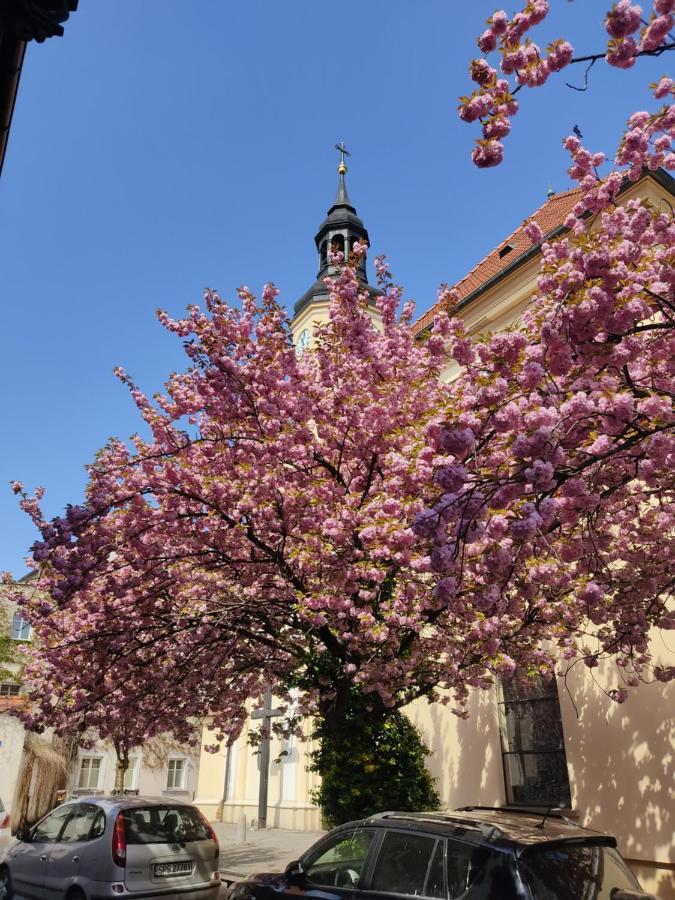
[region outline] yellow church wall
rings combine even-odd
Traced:
[[[199,778],[196,796],[194,802],[212,819],[220,818],[218,811],[224,795],[227,760],[227,753],[226,748],[222,747],[215,753],[207,751],[206,747],[215,745],[215,734],[208,726],[203,728],[199,762]]]
[[[308,304],[304,308],[291,322],[291,329],[293,342],[297,345],[300,334],[306,329],[313,335],[314,328],[320,324],[325,324],[329,318],[329,301],[327,296],[325,300],[322,299]],[[313,347],[313,337],[310,338],[309,348]]]
[[[260,757],[249,743],[250,719],[248,725],[233,746],[230,761],[230,774],[226,791],[225,786],[227,755],[223,748],[217,755],[202,752],[198,793],[195,802],[210,819],[238,824],[243,812],[247,827],[255,827],[258,819],[258,796],[260,781]],[[268,790],[267,827],[312,831],[321,830],[320,810],[310,801],[311,791],[319,784],[318,777],[307,771],[308,755],[314,747],[313,743],[295,738],[283,741],[273,734],[270,744],[270,760]],[[213,732],[204,733],[203,746],[214,742]]]
[[[644,887],[666,900],[675,900],[675,683],[642,685],[631,691],[624,705],[611,701],[604,692],[618,686],[620,682],[615,662],[606,661],[591,673],[583,664],[576,665],[567,674],[566,685],[559,683],[561,712],[573,806],[578,811],[580,824],[616,835],[623,856],[632,862]],[[654,665],[675,665],[675,653],[669,650],[662,634],[656,631],[651,635]]]
[[[438,703],[430,704],[424,700],[418,700],[406,707],[404,711],[413,724],[419,728],[430,751],[427,766],[435,781],[442,808],[451,809],[467,805],[499,806],[505,802],[501,757],[498,714],[495,690],[484,692],[473,692],[469,704],[470,717],[464,720],[453,714],[450,708]]]
[[[313,333],[317,325],[325,325],[329,320],[330,305],[328,297],[308,304],[291,322],[291,331],[293,340],[296,345],[300,336],[305,329],[309,330],[310,337],[308,348],[312,349],[314,345]],[[370,307],[370,315],[376,327],[381,328],[381,317],[373,302]]]

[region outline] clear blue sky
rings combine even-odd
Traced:
[[[564,79],[582,80],[579,66],[542,90],[521,92],[523,106],[507,144],[507,162],[495,170],[480,173],[468,160],[476,129],[458,122],[456,96],[471,89],[466,68],[493,2],[449,0],[368,0],[364,3],[256,0],[243,1],[82,0],[63,37],[28,48],[0,190],[0,283],[3,317],[1,365],[4,417],[0,471],[0,567],[21,576],[27,549],[37,535],[9,490],[9,479],[47,487],[46,508],[51,516],[82,497],[85,465],[110,434],[126,437],[138,428],[138,417],[126,390],[112,375],[113,366],[122,364],[149,393],[161,387],[169,371],[184,366],[180,346],[154,319],[157,306],[177,314],[209,285],[229,297],[241,282],[257,289],[267,280],[276,281],[289,308],[314,279],[317,266],[312,238],[335,194],[336,141],[344,139],[353,153],[347,178],[351,197],[370,232],[373,251],[388,253],[396,276],[423,311],[433,302],[438,283],[457,280],[544,200],[549,181],[557,191],[569,186],[560,138],[578,123],[590,148],[611,151],[626,114],[649,103],[646,84],[667,70],[667,60],[638,66],[628,75],[597,66],[585,95],[563,87]],[[543,37],[569,36],[579,53],[598,51],[603,43],[601,17],[610,0],[550,0],[554,13]]]

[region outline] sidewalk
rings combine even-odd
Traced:
[[[220,870],[224,877],[239,880],[249,874],[260,872],[282,872],[289,862],[297,859],[317,840],[326,832],[296,831],[272,828],[260,830],[246,829],[246,842],[236,843],[236,824],[211,822],[220,843]]]

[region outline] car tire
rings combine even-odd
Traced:
[[[9,870],[6,866],[0,867],[0,900],[12,900],[14,894],[11,876]]]

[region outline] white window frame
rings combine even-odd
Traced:
[[[186,756],[170,756],[167,761],[167,777],[165,790],[170,791],[182,791],[186,790],[187,768],[188,761]],[[181,762],[182,764],[180,771],[180,783],[176,784],[170,785],[170,777],[172,769],[171,764],[176,762]]]
[[[124,790],[134,791],[138,789],[138,785],[140,764],[140,754],[129,755],[129,766],[125,774]],[[129,783],[127,783],[127,779],[129,779]]]
[[[101,785],[103,781],[104,772],[105,758],[102,754],[91,753],[89,754],[84,754],[79,757],[78,771],[75,791],[97,791],[101,790]],[[89,760],[99,760],[98,775],[96,785],[81,786],[81,779],[84,763]],[[90,764],[89,769],[89,774],[91,774],[92,768]]]
[[[32,634],[32,627],[29,621],[17,610],[14,613],[12,617],[11,628],[11,639],[14,641],[30,641]],[[27,628],[27,632],[25,636],[22,636],[22,632]],[[15,622],[17,626],[15,629]]]
[[[0,697],[15,697],[20,695],[21,686],[18,682],[4,681],[0,683]]]

